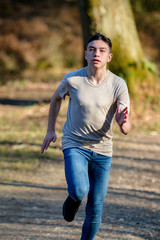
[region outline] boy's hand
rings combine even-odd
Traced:
[[[116,112],[115,118],[119,126],[122,133],[126,135],[130,132],[131,128],[131,125],[129,120],[128,111],[128,107],[127,107],[121,111],[120,110],[122,105],[119,105]]]
[[[127,122],[128,116],[128,107],[127,107],[121,111],[120,110],[122,105],[119,105],[116,112],[115,118],[117,122],[120,127],[124,124],[123,123]]]
[[[57,136],[55,132],[47,132],[47,133],[44,139],[41,149],[41,154],[43,154],[44,150],[47,150],[49,146],[52,141],[55,142],[57,138]]]

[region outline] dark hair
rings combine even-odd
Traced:
[[[110,48],[110,51],[112,47],[112,43],[110,39],[104,35],[98,32],[90,36],[87,42],[87,45],[91,42],[95,40],[101,40],[107,43]]]

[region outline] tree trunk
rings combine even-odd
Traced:
[[[80,13],[83,32],[84,44],[84,48],[86,48],[86,42],[88,38],[92,33],[96,32],[100,32],[110,38],[111,38],[113,45],[112,51],[114,55],[114,59],[110,64],[111,69],[117,72],[124,69],[129,65],[133,65],[137,64],[143,60],[144,56],[143,52],[138,35],[132,11],[129,0],[78,0],[78,2]]]

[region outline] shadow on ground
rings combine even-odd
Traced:
[[[17,187],[23,187],[23,192],[25,187],[30,188],[30,194],[24,192],[23,197],[1,197],[0,200],[0,232],[3,239],[26,239],[27,235],[31,239],[42,239],[45,235],[45,239],[59,239],[61,240],[70,238],[71,231],[73,231],[73,239],[78,239],[78,235],[80,234],[82,222],[84,218],[84,203],[76,217],[76,221],[69,224],[64,221],[61,214],[61,209],[66,192],[65,188],[48,186],[30,183],[26,184],[16,182],[18,183],[1,183],[1,185],[9,185]],[[103,223],[101,227],[100,235],[105,234],[106,237],[111,235],[122,236],[124,237],[118,239],[132,239],[127,237],[128,236],[136,237],[134,239],[159,239],[159,214],[156,210],[152,210],[145,207],[133,206],[128,204],[124,206],[121,200],[119,204],[109,202],[104,204]],[[114,188],[110,187],[108,192],[109,198],[117,198],[122,200],[123,197],[128,198],[128,203],[134,201],[140,201],[144,200],[140,196],[145,194],[144,199],[153,204],[159,204],[159,199],[153,197],[158,195],[154,192],[146,192],[134,190]],[[46,190],[43,193],[43,197],[36,197],[43,192],[37,190],[39,189]],[[59,200],[56,199],[57,190],[59,195]],[[56,235],[58,231],[62,233],[62,235]],[[62,237],[64,233],[66,237]],[[18,232],[18,238],[17,238],[17,230]]]
[[[104,204],[103,219],[100,230],[96,239],[143,240],[160,240],[160,203],[159,180],[159,152],[159,142],[150,145],[151,140],[148,137],[148,142],[144,139],[134,142],[116,140],[111,172],[110,180],[107,197]],[[49,162],[43,161],[39,169],[30,173],[23,171],[20,177],[20,171],[14,172],[14,178],[11,171],[9,176],[6,176],[7,181],[1,178],[0,187],[0,239],[5,240],[80,240],[81,228],[84,220],[86,199],[84,200],[74,222],[68,223],[63,220],[61,211],[63,202],[67,196],[67,191],[65,185],[65,180],[61,177],[63,170],[63,161],[57,160],[54,165],[52,159],[56,161],[56,148],[53,148],[49,156]],[[5,165],[5,171],[8,175],[7,169],[13,160],[20,161],[24,156],[24,161],[27,161],[27,156],[31,157],[31,161],[40,157],[39,152],[32,149],[27,151],[28,147],[26,142],[26,148],[12,151],[10,156],[7,152],[2,152],[1,156],[8,161],[8,165]],[[8,141],[0,144],[7,144],[11,148],[18,145],[21,146],[21,142],[16,142]],[[57,158],[61,157],[59,148]],[[23,180],[18,181],[18,177]],[[35,146],[39,149],[39,145]]]
[[[4,99],[0,99],[0,104],[4,105],[19,106],[28,106],[38,104],[45,103],[49,103],[50,101],[50,99],[44,99],[40,101],[32,99],[29,99],[25,100],[27,99],[22,100],[18,99],[14,99],[2,98]]]

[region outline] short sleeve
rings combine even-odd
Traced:
[[[68,95],[69,95],[68,86],[67,78],[65,76],[58,87],[58,92],[61,98],[65,99],[65,96]]]

